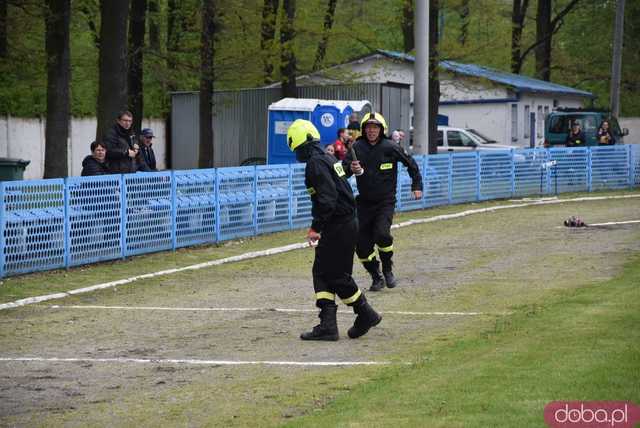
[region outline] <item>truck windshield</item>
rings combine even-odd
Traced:
[[[572,124],[575,122],[579,123],[583,131],[589,133],[594,133],[599,125],[596,122],[596,117],[588,115],[553,115],[550,120],[549,129],[551,133],[560,133],[564,134],[569,133]]]

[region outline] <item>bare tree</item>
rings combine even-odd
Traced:
[[[128,97],[130,110],[133,114],[133,129],[136,134],[140,134],[143,112],[144,101],[143,94],[143,58],[146,20],[147,0],[131,0],[131,5],[129,27],[129,44],[128,48],[129,52],[128,83]]]
[[[551,65],[552,37],[559,30],[564,22],[564,17],[573,10],[580,0],[570,0],[564,7],[553,19],[551,18],[552,10],[552,0],[538,0],[536,35],[536,42],[534,46],[536,62],[536,77],[540,79],[550,81]]]
[[[334,22],[337,0],[328,0],[327,10],[326,10],[323,28],[323,32],[317,50],[315,59],[312,70],[318,70],[322,67],[326,54],[328,43],[329,36]]]
[[[212,109],[214,74],[214,41],[216,30],[216,21],[214,0],[202,0],[201,55],[200,83],[199,106],[200,126],[199,159],[198,164],[200,168],[208,168],[213,167],[214,145],[214,140],[212,118]]]
[[[158,0],[149,0],[148,4],[149,26],[149,45],[152,50],[156,52],[160,52],[160,30],[158,20],[159,11]]]
[[[402,16],[401,27],[403,38],[403,51],[406,53],[410,52],[415,47],[414,30],[414,15],[413,0],[403,0],[402,7]]]
[[[439,67],[439,54],[438,50],[439,44],[438,36],[439,6],[439,0],[430,0],[429,5],[429,93],[429,127],[428,132],[429,138],[428,151],[431,155],[437,153],[437,122],[440,94]]]
[[[8,49],[7,26],[7,0],[0,0],[0,58],[6,58],[8,54]]]
[[[520,74],[522,68],[523,62],[525,58],[521,55],[521,49],[522,35],[524,27],[524,23],[529,3],[529,0],[513,0],[512,15],[512,30],[511,53],[511,71],[516,74]]]
[[[275,41],[277,13],[279,4],[279,0],[264,0],[262,11],[261,36],[260,46],[263,58],[263,81],[266,85],[274,82],[273,75],[274,67],[272,61],[273,46]]]
[[[166,46],[167,50],[166,55],[166,64],[168,72],[172,72],[176,69],[177,65],[175,53],[179,51],[182,31],[184,25],[183,6],[181,0],[168,0],[167,7],[167,33]],[[169,78],[168,80],[167,91],[176,91],[178,88],[173,78]]]
[[[118,112],[127,107],[127,26],[129,10],[129,0],[100,0],[101,14],[100,43],[99,60],[99,87],[97,109],[98,122],[97,129],[97,139],[101,138],[104,133],[113,122]]]
[[[281,20],[281,34],[280,38],[281,48],[281,63],[280,68],[283,97],[297,97],[296,74],[296,59],[293,46],[296,34],[294,26],[295,10],[295,0],[283,0],[283,16]]]
[[[459,16],[461,21],[460,34],[458,40],[461,45],[465,47],[468,37],[468,31],[470,11],[470,0],[462,0],[459,10]],[[514,1],[520,1],[516,0]]]
[[[69,85],[71,77],[69,32],[70,20],[70,0],[46,0],[45,23],[46,33],[45,46],[47,58],[47,113],[45,137],[45,163],[44,178],[66,177],[68,173],[68,143],[70,110]]]

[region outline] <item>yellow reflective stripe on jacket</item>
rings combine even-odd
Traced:
[[[309,194],[310,195],[314,195],[316,193],[316,189],[315,191],[314,187],[310,187],[306,189]]]
[[[319,292],[317,293],[316,294],[316,300],[326,299],[327,300],[335,301],[335,295],[334,293],[326,292]]]
[[[362,262],[372,261],[375,257],[375,251],[366,258],[359,258],[359,261]]]
[[[361,295],[362,294],[360,289],[358,289],[356,293],[352,296],[346,299],[342,299],[343,301],[343,303],[348,304],[346,305],[353,303],[358,300],[358,299]]]
[[[393,251],[393,244],[391,245],[386,247],[382,247],[378,246],[378,250],[382,252],[389,252]]]
[[[388,170],[393,168],[393,164],[391,163],[382,163],[380,166],[379,170]]]

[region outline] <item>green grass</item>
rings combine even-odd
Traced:
[[[498,319],[492,328],[481,330],[471,325],[462,333],[447,340],[431,340],[418,346],[417,365],[390,367],[373,380],[356,387],[348,394],[343,394],[325,408],[291,422],[286,426],[354,426],[507,427],[544,426],[543,411],[546,404],[555,400],[621,400],[640,401],[640,269],[640,257],[635,256],[621,275],[610,281],[573,289],[553,292],[547,299],[534,306],[521,307],[512,314]]]

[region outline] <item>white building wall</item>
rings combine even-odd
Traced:
[[[502,144],[511,144],[510,139],[510,123],[508,120],[509,104],[505,103],[498,103],[494,104],[471,104],[441,105],[438,113],[449,117],[449,126],[453,127],[468,128],[472,128]]]
[[[25,170],[24,179],[39,179],[43,177],[44,171],[45,129],[45,119],[5,117],[0,118],[0,157],[17,158],[31,161]],[[69,175],[79,176],[82,168],[82,161],[90,152],[90,143],[95,140],[97,122],[96,118],[73,118],[70,124],[69,147]],[[166,149],[165,124],[163,120],[157,119],[145,119],[142,124],[143,128],[152,128],[155,135],[153,148],[156,155],[158,169],[165,169]]]

